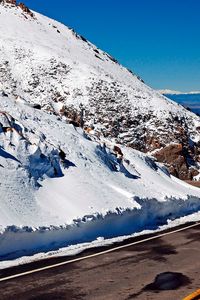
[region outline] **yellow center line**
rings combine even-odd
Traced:
[[[200,299],[200,289],[198,289],[198,290],[194,292],[190,295],[183,299],[184,300],[191,300],[196,299],[194,300]],[[199,298],[195,299],[195,298],[199,296]]]

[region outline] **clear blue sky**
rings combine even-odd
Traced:
[[[200,0],[95,0],[23,0],[29,7],[48,16],[58,20],[74,29],[102,49],[108,52],[118,59],[121,63],[128,67],[143,78],[145,82],[155,88],[167,88],[185,91],[196,90],[200,90]]]

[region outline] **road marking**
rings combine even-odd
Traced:
[[[0,282],[1,282],[21,277],[27,275],[33,274],[39,272],[51,269],[73,263],[103,255],[109,253],[126,248],[130,247],[131,246],[143,243],[149,241],[154,240],[159,238],[177,233],[183,231],[187,230],[191,228],[196,227],[200,225],[200,222],[197,222],[197,223],[172,231],[154,236],[125,245],[115,247],[107,250],[82,257],[77,258],[59,263],[58,263],[40,268],[33,270],[28,271],[13,275],[8,276],[3,278],[0,278]]]
[[[196,291],[190,295],[183,299],[184,300],[192,300],[197,299],[195,300],[200,299],[200,293],[200,289]],[[199,295],[199,298],[196,297],[198,297]]]

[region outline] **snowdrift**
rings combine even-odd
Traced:
[[[100,214],[86,216],[81,219],[75,220],[73,225],[69,225],[31,228],[27,226],[22,227],[10,226],[7,227],[0,237],[0,260],[6,260],[15,259],[19,257],[58,250],[62,248],[76,244],[90,242],[100,238],[109,239],[115,237],[124,236],[145,230],[158,230],[160,226],[164,225],[171,220],[191,214],[200,210],[199,198],[195,197],[189,197],[186,201],[179,199],[169,199],[163,203],[159,203],[156,199],[142,199],[137,201],[141,204],[141,209],[127,209],[124,211],[109,212],[104,216]]]

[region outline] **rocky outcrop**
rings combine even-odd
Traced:
[[[65,116],[67,121],[77,127],[78,126],[82,127],[85,123],[85,129],[90,128],[92,119],[96,121],[92,125],[92,134],[96,134],[98,138],[101,134],[105,137],[114,139],[118,144],[122,144],[146,153],[149,152],[160,162],[165,164],[171,174],[183,180],[192,180],[199,173],[198,168],[198,162],[200,162],[200,145],[191,141],[190,134],[196,134],[195,130],[193,133],[189,128],[188,120],[184,117],[180,118],[170,113],[167,120],[159,119],[152,113],[137,113],[133,116],[128,108],[119,99],[119,104],[116,103],[117,99],[109,101],[106,101],[106,94],[100,94],[101,100],[102,101],[92,100],[92,104],[93,110],[85,109],[84,117],[79,109],[76,109],[72,106],[64,106],[60,112],[61,116]]]
[[[11,4],[16,6],[17,5],[16,0],[4,0],[0,1],[1,2]]]
[[[24,12],[32,17],[34,17],[34,15],[30,9],[23,3],[19,3],[18,6],[20,8],[21,8],[23,12]]]
[[[7,4],[18,7],[26,14],[30,15],[28,16],[34,17],[34,14],[32,12],[25,4],[20,2],[21,3],[17,4],[17,0],[0,0],[0,3]]]
[[[198,175],[199,172],[194,168],[194,163],[192,167],[192,165],[190,153],[188,151],[182,144],[170,144],[159,150],[154,153],[154,157],[160,162],[164,163],[168,168],[169,172],[173,175],[183,180],[192,180],[194,176]]]

